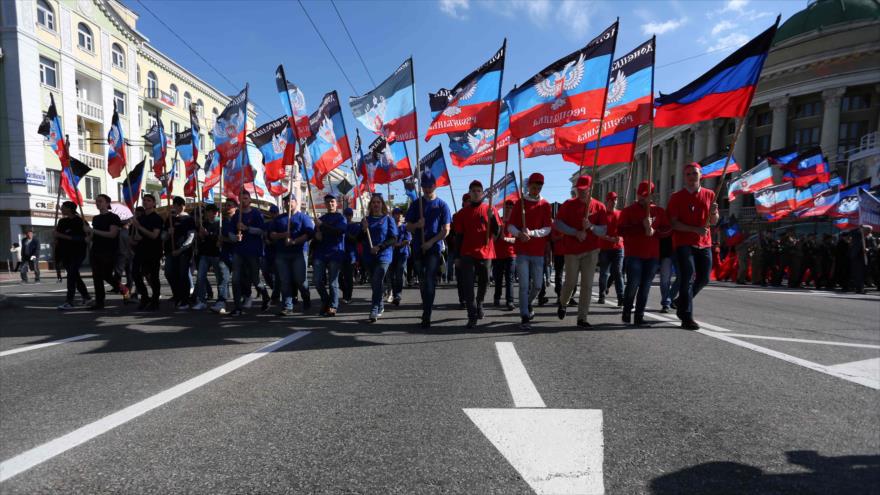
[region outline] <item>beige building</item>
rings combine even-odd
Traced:
[[[842,178],[853,182],[867,176],[876,168],[880,154],[876,141],[880,120],[880,8],[876,2],[860,0],[817,0],[787,20],[780,26],[762,73],[743,133],[734,150],[735,161],[745,170],[753,167],[758,157],[769,151],[792,145],[803,147],[819,145]],[[658,188],[658,204],[665,205],[670,194],[682,186],[682,164],[705,158],[727,147],[732,140],[738,120],[718,119],[693,125],[655,130],[653,146],[653,179]],[[629,164],[601,167],[597,180],[597,196],[604,198],[606,191],[624,192],[627,188]],[[636,183],[647,178],[649,146],[647,128],[641,128],[638,139],[631,188],[628,197],[632,200]],[[746,221],[754,218],[753,199],[748,195],[729,205],[729,211]],[[709,179],[704,184],[714,188],[715,179]],[[727,200],[722,200],[722,210],[727,208]],[[781,181],[781,173],[777,172],[777,181]]]

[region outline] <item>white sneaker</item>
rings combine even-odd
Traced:
[[[93,299],[91,298],[85,298],[81,301],[80,305],[84,306],[88,306],[92,304],[93,303]]]
[[[175,308],[178,310],[189,310],[190,308],[189,304],[183,303],[181,304],[180,304]]]
[[[198,302],[192,306],[192,310],[199,311],[205,310],[207,308],[207,304],[206,304],[202,302]]]
[[[65,302],[64,304],[58,306],[57,309],[62,310],[70,310],[75,309],[75,306],[69,302]]]
[[[225,314],[226,308],[225,303],[223,302],[217,302],[211,307],[211,311],[223,314]]]
[[[252,305],[252,298],[250,297],[246,297],[243,302],[242,307],[244,309],[251,309]]]

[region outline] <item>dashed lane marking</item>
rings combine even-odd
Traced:
[[[49,342],[18,348],[0,352],[0,357],[21,353],[53,346],[60,344],[82,340],[98,336],[98,334],[86,334],[67,338]]]

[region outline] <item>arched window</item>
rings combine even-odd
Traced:
[[[196,103],[196,112],[199,117],[203,116],[204,112],[204,105],[202,100],[198,99]]]
[[[152,71],[148,71],[147,78],[147,88],[151,93],[157,91],[158,87],[158,80],[156,74]]]
[[[192,104],[192,100],[191,96],[189,92],[185,92],[184,95],[184,107],[187,111],[188,112],[190,107]]]
[[[55,13],[51,6],[44,0],[37,0],[37,20],[38,24],[52,31],[55,31]]]
[[[111,57],[112,65],[117,68],[125,70],[125,54],[123,49],[121,45],[117,43],[113,43],[111,47]]]
[[[177,106],[179,94],[178,89],[175,84],[171,84],[170,87],[170,92],[172,100],[175,106],[176,104]]]
[[[94,44],[92,32],[90,28],[83,23],[78,23],[78,46],[83,49],[90,52],[94,52]]]
[[[140,86],[141,80],[141,70],[139,64],[136,64],[136,77],[138,86]]]

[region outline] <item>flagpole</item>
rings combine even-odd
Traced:
[[[608,87],[610,76],[611,64],[609,64],[606,79],[606,88],[603,95],[602,111],[600,115],[596,143],[596,147],[591,174],[591,180],[589,189],[587,205],[585,209],[585,219],[589,218],[593,189],[596,181],[596,171],[598,164],[599,153],[601,149],[601,141],[604,122],[604,117],[607,105]],[[618,36],[615,34],[612,50],[612,61],[614,57],[613,55],[616,50],[616,43]],[[581,163],[586,154],[588,142],[585,142]],[[615,23],[619,30],[619,17]]]
[[[316,222],[318,219],[314,202],[311,187],[311,179],[308,174],[304,155],[301,151],[300,157],[302,165],[303,175],[306,180],[306,187],[309,200],[311,207],[313,218]],[[305,142],[301,143],[301,150]]]
[[[527,228],[526,222],[525,203],[525,199],[524,194],[520,191],[521,217],[522,215],[522,229],[524,232]],[[519,139],[517,139],[517,148],[520,180],[523,181],[522,161],[521,144]]]
[[[415,117],[415,127],[416,167],[419,173],[418,179],[420,187],[420,191],[422,194],[421,185],[422,172],[419,166],[420,161],[419,140],[417,112],[415,108],[416,102],[415,82],[414,71],[414,62],[410,56],[411,77],[413,82],[412,87],[412,93]],[[419,205],[419,219],[420,221],[424,220],[424,202],[423,198],[420,198]],[[425,230],[423,226],[420,230],[421,242],[421,246],[424,246],[425,242]],[[388,145],[386,138],[386,146]]]
[[[61,170],[59,174],[58,188],[56,201],[55,215],[53,223],[57,229],[58,218],[60,207],[60,200],[62,188],[62,183],[64,171],[65,168],[64,163],[61,163]],[[69,136],[65,135],[64,145],[65,147],[65,156],[69,156]],[[68,159],[68,167],[69,165],[69,157]]]
[[[486,243],[488,244],[491,234],[491,220],[493,205],[493,199],[494,191],[492,187],[494,184],[494,179],[498,138],[498,129],[500,124],[501,110],[501,88],[503,84],[503,76],[504,72],[503,67],[499,76],[497,103],[496,125],[493,140],[492,162],[490,176],[489,204],[487,210],[487,220]],[[507,39],[505,38],[503,43],[502,50],[506,58],[506,47]]]
[[[169,208],[168,213],[169,228],[171,237],[170,242],[173,252],[174,248],[174,226],[172,218],[172,213],[171,209],[172,205],[172,178],[168,176],[167,169],[167,159],[163,164],[163,169],[166,180],[166,195],[167,203]],[[175,148],[175,155],[171,166],[174,167],[177,161],[179,151]]]
[[[653,158],[654,152],[653,148],[655,124],[654,123],[654,111],[653,107],[654,87],[654,75],[655,71],[652,64],[651,79],[651,97],[652,107],[650,112],[649,145],[649,157],[648,162],[649,166],[648,173],[648,199],[646,203],[646,213],[649,223],[651,222],[650,213],[651,193],[653,186]],[[654,52],[654,59],[656,52],[656,33],[652,38],[652,45]],[[598,155],[598,147],[597,149],[597,157]]]
[[[358,194],[359,188],[358,175],[355,163],[353,159],[353,155],[350,151],[350,162],[355,183],[355,187],[354,191],[357,196],[357,203],[360,207],[365,219],[369,214],[368,207],[364,208],[362,194]],[[358,143],[358,153],[362,160],[363,154],[361,146],[361,141],[359,135],[359,129],[356,128],[356,143]],[[366,229],[366,233],[370,249],[372,249],[373,245],[369,229]],[[389,191],[390,189],[390,183],[389,185]]]
[[[84,198],[82,194],[79,193],[78,182],[75,188],[77,203],[83,221],[85,221],[85,217],[82,203],[84,202]],[[68,159],[68,169],[71,165],[70,161],[69,146],[69,135],[65,134],[65,147],[67,152],[66,155]]]
[[[223,226],[223,218],[224,208],[223,197],[224,187],[223,180],[225,173],[225,165],[222,161],[222,157],[221,155],[220,162],[216,165],[220,167],[219,194],[219,200],[220,206],[219,211],[220,223],[219,221],[218,240],[218,248],[222,250]],[[215,154],[214,158],[217,159],[216,150],[215,148]]]

